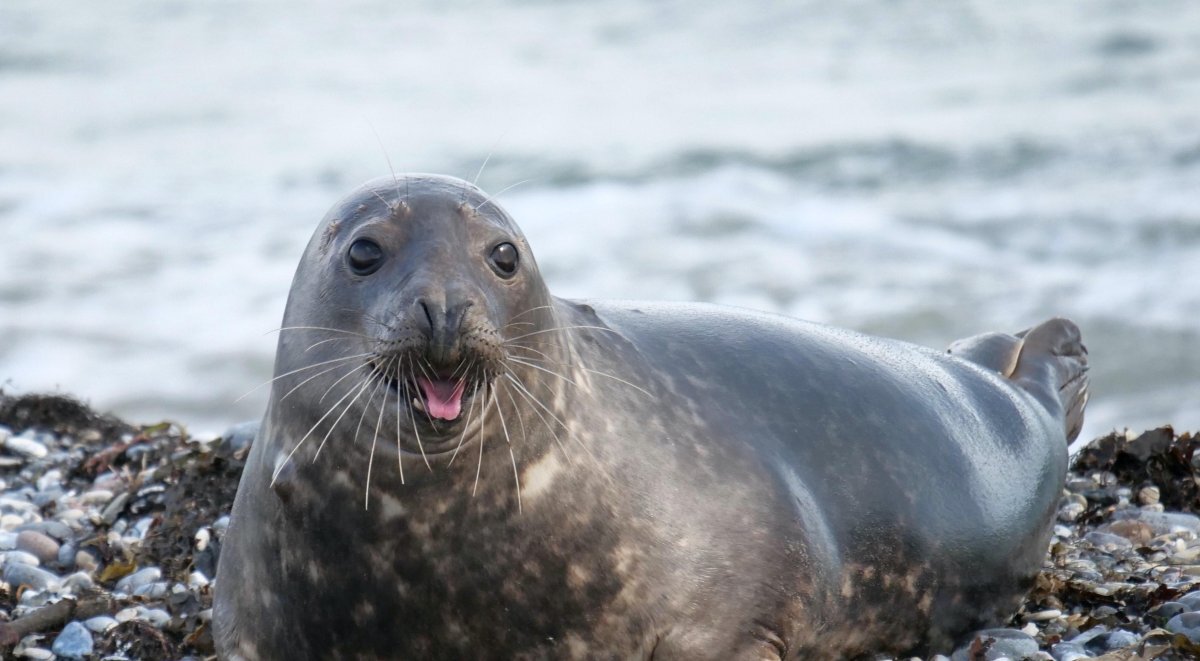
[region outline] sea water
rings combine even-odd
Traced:
[[[363,180],[395,171],[437,171],[477,180],[510,211],[524,229],[552,291],[564,296],[701,300],[764,309],[935,346],[985,330],[1018,330],[1056,314],[1080,323],[1091,352],[1093,393],[1085,434],[1165,423],[1200,429],[1200,6],[1189,2],[935,3],[877,0],[837,2],[276,2],[117,1],[102,3],[7,0],[0,4],[0,380],[9,391],[63,390],[135,420],[178,419],[201,431],[260,416],[267,388],[236,398],[271,377],[275,336],[296,262],[315,224],[333,202]]]

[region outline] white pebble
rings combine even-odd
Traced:
[[[0,529],[7,531],[11,531],[18,527],[27,523],[26,519],[22,516],[15,514],[5,514],[0,517]]]
[[[131,594],[139,588],[157,581],[161,578],[161,570],[156,567],[146,567],[135,572],[119,580],[115,586],[115,591],[127,594]]]
[[[0,551],[14,549],[16,545],[18,533],[10,531],[0,531]]]
[[[112,617],[103,615],[90,618],[83,623],[88,629],[96,633],[105,633],[120,623]]]
[[[212,526],[213,530],[219,535],[223,535],[229,524],[229,515],[224,515],[215,521]]]
[[[210,534],[207,528],[200,528],[195,535],[194,541],[196,550],[198,551],[202,551],[206,549],[210,541]]]
[[[127,608],[117,612],[114,617],[118,623],[123,623],[135,619],[138,614],[136,608]]]
[[[195,588],[202,588],[209,585],[209,580],[202,572],[194,571],[189,574],[188,581],[188,586]]]
[[[48,453],[47,448],[41,443],[31,438],[23,436],[16,436],[8,438],[4,441],[3,446],[12,451],[27,457],[40,458],[45,457]]]
[[[27,659],[42,660],[50,660],[55,658],[55,655],[49,650],[41,648],[33,647],[24,649],[20,656]]]
[[[81,495],[80,500],[83,504],[90,505],[102,505],[111,501],[114,496],[114,492],[106,489],[94,489]]]
[[[140,608],[139,618],[149,623],[157,628],[160,628],[168,623],[171,619],[171,615],[167,612],[161,609],[148,609]]]
[[[41,564],[37,557],[30,553],[18,550],[4,552],[3,564],[16,563],[37,567]]]

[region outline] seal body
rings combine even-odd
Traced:
[[[214,616],[217,649],[224,659],[398,658],[833,659],[869,652],[920,653],[949,649],[962,634],[1008,617],[1030,586],[1043,560],[1067,462],[1067,436],[1076,431],[1086,397],[1086,354],[1071,322],[1053,320],[1020,335],[993,334],[958,343],[949,354],[774,315],[709,305],[561,300],[548,294],[516,225],[481,192],[455,179],[416,175],[370,183],[333,209],[308,247],[289,298],[270,403],[243,475],[220,560]],[[370,232],[389,261],[366,277],[348,273],[364,263],[352,246]],[[506,271],[499,241],[520,253],[519,269]]]

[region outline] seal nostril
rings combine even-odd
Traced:
[[[418,298],[417,303],[423,312],[426,323],[426,330],[432,332],[435,327],[434,319],[427,301],[423,298]]]

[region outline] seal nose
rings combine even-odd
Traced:
[[[415,302],[415,319],[429,339],[429,354],[434,364],[444,364],[449,362],[458,338],[467,309],[471,307],[472,302],[468,300],[442,302],[427,296],[421,296]]]

